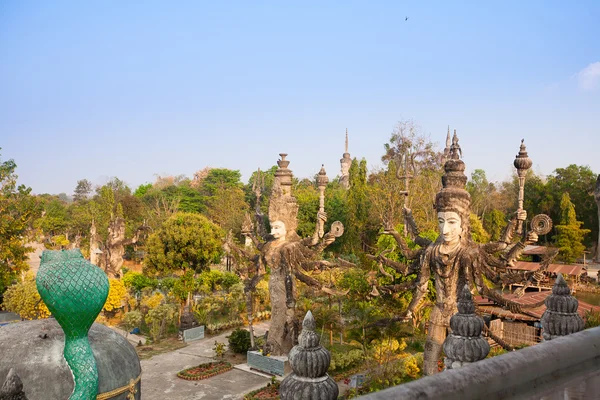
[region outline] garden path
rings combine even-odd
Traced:
[[[160,354],[146,360],[141,360],[142,370],[142,400],[201,400],[242,399],[245,394],[266,385],[271,379],[256,374],[240,370],[235,368],[222,374],[199,381],[189,381],[178,378],[176,374],[183,369],[192,367],[199,364],[212,361],[215,354],[213,350],[215,340],[224,343],[228,343],[227,337],[231,331],[227,331],[218,335],[192,342],[184,348],[167,353]],[[269,322],[261,322],[254,326],[257,335],[263,334],[268,328]]]

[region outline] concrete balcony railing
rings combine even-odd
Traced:
[[[412,399],[427,400],[431,399],[456,400],[483,399],[487,400],[504,399],[542,399],[546,400],[571,399],[600,399],[600,326],[580,332],[548,341],[517,351],[477,362],[458,369],[450,370],[412,382],[360,397],[364,400]]]

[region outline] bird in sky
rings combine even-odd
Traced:
[[[409,18],[407,15],[405,18],[405,20],[406,22]]]

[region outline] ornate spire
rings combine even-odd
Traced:
[[[345,142],[345,149],[344,153],[348,153],[348,130],[346,127]]]
[[[23,384],[20,378],[14,370],[15,369],[11,368],[8,373],[4,382],[0,390],[0,400],[28,400],[23,390]]]
[[[458,142],[458,137],[455,129],[448,157],[444,165],[444,169],[445,173],[442,177],[442,189],[437,193],[435,202],[437,211],[453,211],[459,214],[462,220],[463,232],[468,231],[468,223],[470,212],[470,194],[465,190],[467,178],[464,173],[465,169],[465,163],[460,159],[462,156],[462,151]]]
[[[468,285],[465,285],[458,297],[458,312],[451,317],[450,324],[452,333],[448,335],[442,346],[446,355],[445,362],[446,369],[456,369],[466,364],[484,359],[490,351],[490,347],[486,339],[482,337],[481,333],[484,325],[483,319],[475,313],[475,306]]]
[[[337,384],[327,373],[331,359],[329,351],[321,346],[319,335],[315,332],[316,324],[312,312],[308,311],[302,324],[303,329],[298,338],[298,345],[294,346],[290,352],[288,358],[294,373],[287,376],[281,383],[279,391],[282,400],[333,400],[337,399],[339,391]]]
[[[578,300],[571,295],[571,291],[561,274],[559,273],[552,290],[552,294],[547,297],[545,301],[546,309],[541,319],[543,331],[542,335],[545,340],[550,340],[561,336],[565,336],[583,330],[584,326],[584,322],[577,312],[578,306]]]
[[[348,130],[346,127],[345,146],[345,151],[342,158],[340,159],[341,169],[341,173],[339,181],[343,188],[348,189],[349,187],[349,171],[352,162],[351,157],[348,151]]]
[[[292,236],[296,235],[298,206],[296,199],[291,195],[291,189],[293,176],[292,171],[288,168],[290,161],[286,159],[287,153],[280,153],[281,160],[276,161],[279,167],[275,173],[275,178],[271,194],[269,206],[268,216],[271,223],[278,220],[283,222],[286,227],[287,234]]]

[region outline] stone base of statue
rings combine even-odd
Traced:
[[[284,356],[267,356],[258,351],[247,351],[247,363],[250,368],[258,371],[273,375],[281,376],[282,377],[291,371],[291,368],[289,364],[288,357]]]

